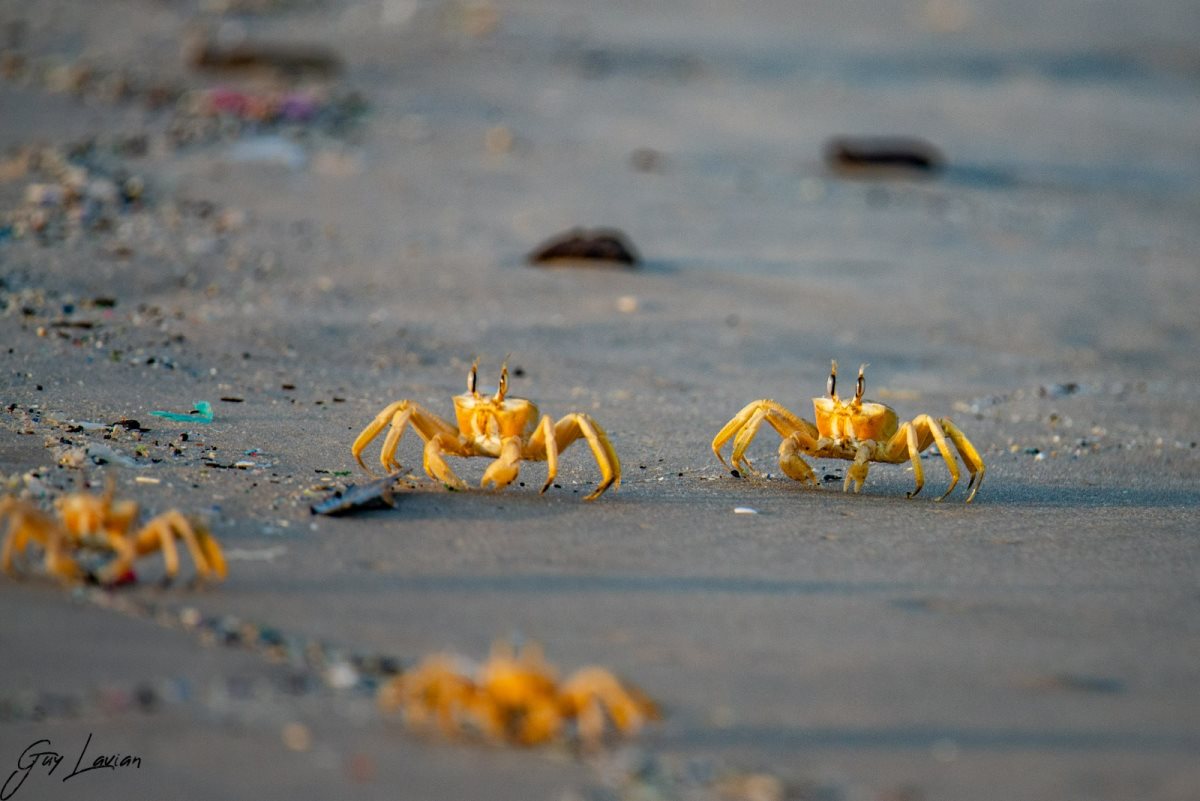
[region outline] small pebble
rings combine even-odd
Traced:
[[[616,307],[619,312],[628,314],[637,312],[639,308],[639,302],[637,296],[627,295],[617,298]]]
[[[328,685],[334,689],[348,689],[356,685],[359,679],[358,671],[349,663],[345,661],[339,661],[332,664],[326,671],[325,678]]]
[[[758,510],[751,507],[740,506],[734,508],[733,513],[741,515],[755,515],[759,513]]]
[[[503,125],[497,125],[488,129],[485,135],[485,148],[489,154],[498,155],[510,152],[512,150],[514,142],[514,137],[510,129]]]
[[[285,725],[281,733],[282,741],[288,749],[298,752],[304,752],[310,750],[312,743],[312,736],[308,727],[298,722],[293,722]]]

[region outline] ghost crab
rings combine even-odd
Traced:
[[[175,541],[182,540],[193,558],[199,579],[223,579],[226,575],[226,565],[219,545],[203,526],[192,523],[181,513],[172,509],[149,520],[143,527],[134,530],[139,511],[136,501],[115,500],[111,481],[102,495],[71,493],[55,501],[55,514],[48,514],[30,503],[10,497],[0,499],[0,524],[8,523],[0,559],[0,567],[9,574],[17,574],[15,557],[35,544],[43,550],[46,573],[67,585],[87,581],[109,586],[128,582],[134,577],[133,564],[138,558],[162,550],[165,566],[165,580],[172,580],[179,571],[179,556]],[[94,568],[88,564],[98,560],[102,563]]]
[[[495,644],[487,661],[479,664],[453,654],[435,654],[381,687],[376,700],[384,711],[402,710],[408,723],[417,728],[437,728],[450,737],[472,732],[492,742],[531,746],[558,740],[573,729],[584,749],[596,749],[603,741],[608,720],[617,734],[635,735],[646,722],[660,718],[658,706],[638,688],[623,682],[605,667],[585,666],[562,680],[535,643],[527,643],[519,649],[504,641]]]
[[[401,468],[394,455],[406,427],[411,425],[424,442],[423,467],[430,477],[456,489],[466,489],[466,485],[446,464],[445,455],[464,457],[483,456],[495,458],[484,472],[480,486],[501,489],[516,479],[521,460],[547,461],[547,477],[541,492],[549,488],[557,474],[558,454],[579,438],[585,438],[601,472],[601,483],[584,500],[594,500],[610,487],[620,487],[620,462],[603,429],[587,414],[577,412],[566,415],[555,424],[548,414],[540,417],[537,406],[529,400],[506,396],[508,388],[508,364],[502,366],[498,388],[494,395],[488,396],[477,391],[477,361],[469,370],[466,393],[453,397],[456,424],[449,423],[411,400],[400,400],[386,406],[358,436],[350,449],[358,464],[370,473],[362,458],[363,449],[386,427],[391,425],[380,452],[380,463],[389,473]]]
[[[730,439],[734,440],[731,461],[733,471],[757,472],[745,457],[745,451],[765,420],[784,438],[778,451],[781,470],[792,479],[814,485],[818,482],[811,468],[799,455],[852,460],[842,490],[859,492],[866,479],[870,462],[898,464],[911,459],[915,488],[906,495],[911,498],[920,492],[925,482],[919,454],[935,442],[950,472],[951,482],[940,501],[953,490],[959,480],[960,472],[947,441],[953,444],[970,474],[968,503],[972,501],[983,480],[985,467],[977,451],[960,429],[947,417],[935,419],[924,413],[901,425],[894,410],[884,404],[863,400],[865,364],[859,368],[854,400],[843,402],[836,393],[837,362],[833,361],[827,387],[828,397],[813,398],[816,425],[806,421],[772,400],[757,400],[747,405],[720,430],[712,442],[713,453],[727,466],[720,450]]]

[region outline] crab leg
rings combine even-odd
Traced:
[[[784,439],[796,436],[796,443],[780,449],[781,469],[791,477],[802,481],[811,480],[811,469],[799,459],[798,452],[813,449],[818,433],[815,427],[773,400],[763,399],[752,402],[745,407],[719,431],[712,443],[712,450],[721,463],[734,470],[742,468],[752,473],[757,472],[743,455],[765,419]],[[720,452],[721,448],[732,438],[734,442],[730,463],[726,463]]]
[[[452,471],[443,458],[445,453],[465,457],[473,455],[456,431],[449,433],[437,433],[426,441],[423,456],[423,468],[430,477],[456,489],[463,490],[467,489],[467,485]],[[414,428],[418,427],[414,418]],[[421,433],[421,428],[416,429]]]
[[[16,501],[7,498],[0,502],[0,518],[6,515],[10,518],[0,558],[0,565],[6,573],[15,574],[13,562],[15,553],[20,553],[27,549],[29,540],[34,530],[34,522],[30,519],[34,516],[24,510]],[[48,525],[50,520],[37,521]]]
[[[135,546],[138,556],[147,555],[153,552],[156,546],[161,549],[164,561],[165,577],[168,582],[177,575],[179,562],[178,551],[175,545],[175,536],[171,523],[170,512],[150,520],[141,530],[135,540]],[[196,565],[198,574],[204,573],[203,558],[197,560],[195,549],[192,549],[192,555]]]
[[[162,550],[166,582],[171,580],[178,574],[179,560],[178,549],[175,543],[177,538],[183,541],[191,556],[196,567],[197,576],[202,579],[214,578],[223,579],[228,574],[224,558],[214,538],[202,527],[194,527],[179,511],[171,510],[149,521],[138,533],[131,543],[129,556],[121,555],[103,569],[97,578],[102,584],[115,582],[132,567],[133,559]]]
[[[390,421],[395,425],[395,418],[400,414],[401,410],[407,408],[409,401],[403,400],[390,404],[381,411],[370,424],[361,431],[351,448],[352,454],[361,467],[369,473],[371,472],[364,463],[361,456],[362,452],[366,447]]]
[[[580,738],[586,747],[596,747],[602,740],[606,710],[617,730],[623,733],[637,733],[647,720],[657,719],[660,713],[656,705],[636,688],[623,686],[619,680],[606,669],[598,667],[584,667],[565,680],[559,693],[559,702],[567,716],[577,718]]]
[[[152,553],[156,548],[162,551],[164,562],[164,582],[170,582],[178,573],[179,560],[178,551],[174,543],[175,535],[168,523],[170,511],[148,522],[131,541],[122,536],[109,538],[115,548],[119,540],[121,544],[116,557],[95,574],[95,580],[102,585],[109,585],[120,581],[132,568],[136,558]],[[198,575],[204,573],[204,563],[202,558],[196,561]],[[193,551],[194,560],[197,554]]]
[[[919,425],[923,424],[927,426],[927,430],[931,433],[940,453],[947,465],[951,478],[950,483],[946,490],[937,500],[941,500],[948,496],[957,484],[960,478],[960,472],[957,463],[947,442],[942,428],[937,421],[927,415],[920,415],[914,422]]]
[[[457,438],[457,428],[410,400],[401,400],[386,406],[358,436],[352,446],[352,454],[363,469],[370,473],[361,456],[368,444],[390,423],[391,427],[381,450],[380,461],[386,471],[390,472],[400,467],[394,458],[396,449],[405,429],[409,422],[426,443],[439,434]]]
[[[906,495],[911,498],[920,492],[924,484],[924,477],[919,454],[933,442],[937,444],[939,451],[947,465],[951,478],[950,486],[937,500],[945,498],[955,487],[960,477],[960,472],[941,427],[934,419],[927,415],[920,415],[912,421],[903,425],[885,446],[881,455],[880,461],[896,463],[903,461],[907,457],[911,461],[913,468],[915,489]]]
[[[63,542],[67,537],[66,533],[61,531],[53,531],[48,539],[46,547],[45,565],[49,573],[70,582],[77,582],[85,579],[85,572],[74,559],[67,555]]]
[[[543,415],[536,429],[526,445],[523,456],[527,459],[539,460],[544,458],[547,463],[547,478],[540,492],[544,493],[551,485],[557,475],[558,461],[558,446],[555,436],[555,429],[553,419],[548,415]]]
[[[615,489],[620,485],[620,462],[603,429],[591,418],[583,413],[572,413],[561,418],[554,427],[554,437],[557,452],[565,450],[570,444],[582,436],[586,439],[601,472],[602,480],[595,490],[583,499],[591,501],[595,499],[611,486]]]
[[[970,474],[970,479],[968,485],[969,492],[966,502],[970,503],[981,485],[985,472],[985,466],[976,449],[961,430],[948,418],[942,417],[940,421],[941,426],[954,444]]]
[[[196,527],[183,515],[177,511],[171,510],[152,520],[138,537],[137,544],[139,556],[153,551],[153,535],[147,531],[152,526],[157,526],[161,532],[161,536],[164,543],[177,537],[185,543],[201,577],[208,578],[211,574],[223,579],[226,574],[224,558],[216,542],[203,527]]]
[[[13,562],[14,554],[25,552],[31,541],[42,544],[45,553],[44,562],[46,571],[50,574],[71,582],[82,581],[83,573],[75,561],[68,556],[64,544],[69,535],[56,521],[15,501],[0,502],[0,517],[7,513],[11,516],[0,562],[5,573],[16,574]]]
[[[728,468],[736,471],[739,465],[738,459],[731,455],[732,465],[726,462],[720,451],[727,441],[739,434],[749,426],[751,432],[749,436],[753,437],[764,416],[762,412],[762,407],[767,404],[775,404],[771,400],[757,400],[748,404],[726,423],[713,439],[711,446],[714,454],[719,461]],[[757,420],[751,425],[750,421],[756,416]],[[737,452],[737,444],[735,440],[734,451]],[[747,464],[747,468],[752,471],[753,467]]]

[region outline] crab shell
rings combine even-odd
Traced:
[[[898,417],[894,410],[884,404],[871,401],[853,401],[848,403],[830,397],[815,397],[813,401],[815,423],[820,437],[836,440],[872,440],[880,443],[889,440],[899,429]]]
[[[468,392],[453,397],[456,422],[461,433],[472,441],[480,451],[492,456],[500,456],[502,439],[519,436],[524,441],[532,434],[540,418],[538,407],[533,402],[522,398],[512,397],[496,400],[496,395],[481,395]]]

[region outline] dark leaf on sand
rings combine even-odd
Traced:
[[[544,242],[533,250],[527,258],[532,265],[552,265],[565,262],[605,263],[632,266],[639,262],[639,256],[624,233],[615,229],[594,229],[574,228]]]
[[[338,491],[310,507],[312,514],[334,516],[351,514],[361,511],[394,507],[396,500],[396,485],[400,477],[400,473],[395,473],[388,476],[360,485],[350,485],[343,491]]]

